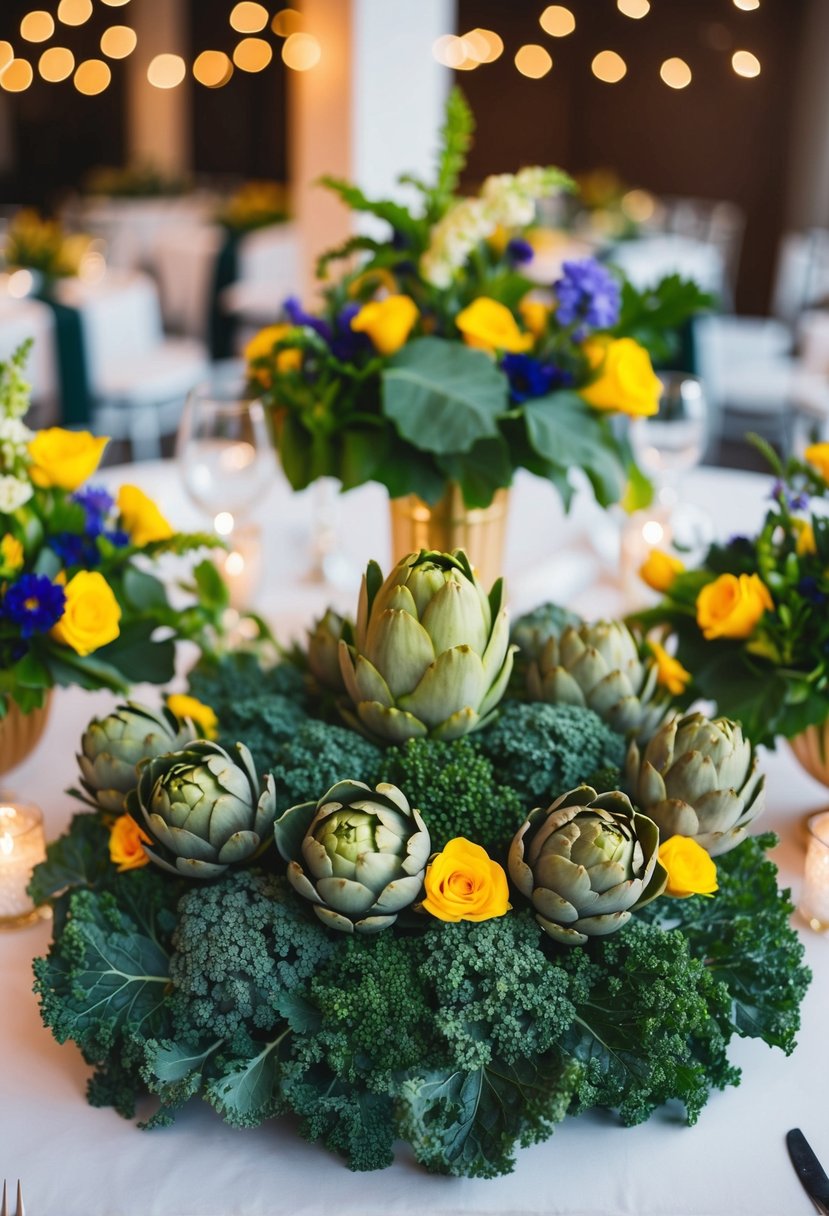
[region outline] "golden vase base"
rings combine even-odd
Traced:
[[[52,919],[52,908],[48,905],[41,905],[25,912],[12,916],[0,916],[0,932],[6,932],[31,926],[43,920]]]
[[[5,716],[0,721],[0,776],[22,763],[38,744],[46,727],[51,706],[52,693],[50,690],[43,705],[25,715],[12,700]]]
[[[811,777],[825,786],[829,788],[829,721],[820,725],[812,725],[787,741],[790,749],[802,767]],[[808,843],[809,835],[808,822],[815,812],[811,811],[802,818],[800,825],[800,842],[805,848]]]
[[[430,505],[414,494],[391,500],[392,561],[396,562],[408,554],[423,549],[447,552],[460,548],[465,550],[482,583],[487,590],[502,573],[509,495],[506,489],[497,490],[492,503],[486,508],[466,508],[459,485],[451,483],[437,504]]]

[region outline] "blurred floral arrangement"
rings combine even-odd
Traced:
[[[655,551],[641,570],[646,582],[665,596],[659,605],[638,615],[642,624],[664,627],[675,638],[676,662],[687,671],[683,696],[685,704],[700,697],[716,701],[719,711],[741,721],[747,733],[755,740],[772,746],[777,735],[792,739],[809,726],[829,720],[829,623],[825,609],[829,601],[829,517],[825,505],[829,492],[829,444],[819,443],[806,448],[805,461],[792,458],[784,465],[766,444],[753,437],[773,466],[776,474],[764,523],[755,537],[733,536],[725,545],[713,544],[700,568],[686,571],[679,557]]]
[[[629,187],[613,169],[598,168],[576,177],[577,190],[571,210],[571,224],[577,231],[590,235],[599,240],[625,240],[638,236],[643,224],[656,218],[660,206],[654,196],[643,189]]]
[[[168,173],[149,163],[119,167],[100,167],[89,173],[85,185],[85,193],[94,195],[129,198],[175,197],[182,194],[191,188],[191,184],[186,178]]]
[[[79,272],[84,257],[90,248],[91,238],[83,234],[67,234],[59,222],[43,218],[34,209],[22,209],[15,214],[6,233],[3,246],[3,260],[6,267],[13,270],[24,268],[39,273],[46,280],[76,276]]]
[[[54,941],[34,970],[43,1019],[59,1041],[74,1040],[95,1070],[87,1097],[130,1118],[147,1088],[159,1101],[148,1127],[169,1123],[180,1106],[199,1094],[233,1127],[250,1127],[283,1112],[297,1116],[301,1133],[345,1157],[355,1171],[389,1166],[396,1137],[408,1140],[423,1167],[442,1174],[493,1177],[513,1168],[517,1146],[544,1140],[563,1116],[596,1107],[615,1108],[624,1124],[640,1123],[669,1098],[680,1100],[693,1124],[711,1091],[740,1081],[726,1051],[734,1034],[756,1036],[790,1053],[809,976],[774,865],[764,855],[774,836],[746,837],[763,804],[764,780],[752,745],[729,720],[676,715],[655,655],[621,622],[587,623],[549,604],[517,622],[511,638],[500,579],[487,596],[463,553],[418,552],[404,557],[385,579],[375,562],[365,572],[355,621],[327,612],[293,656],[266,669],[249,653],[202,661],[191,674],[189,694],[156,711],[130,702],[88,725],[79,747],[80,796],[88,805],[36,870],[30,893],[54,907]]]
[[[217,215],[218,222],[233,231],[241,233],[272,225],[286,222],[289,217],[286,190],[284,186],[276,182],[268,181],[251,181],[246,183],[228,199]]]
[[[616,416],[655,413],[659,390],[650,355],[667,355],[673,330],[706,301],[695,285],[673,278],[643,296],[592,259],[566,265],[561,279],[541,295],[521,269],[534,254],[527,236],[539,199],[574,187],[559,169],[536,167],[488,178],[477,197],[458,198],[457,188],[471,138],[472,117],[460,91],[450,94],[434,183],[402,178],[422,199],[419,214],[393,201],[368,199],[355,185],[329,178],[322,179],[351,209],[386,223],[392,232],[386,240],[358,234],[319,259],[318,276],[326,284],[321,311],[310,314],[295,298],[285,301],[283,322],[261,332],[246,349],[252,381],[271,403],[280,458],[291,485],[300,489],[324,474],[337,476],[346,489],[372,479],[384,484],[393,498],[413,493],[434,504],[452,482],[460,485],[467,508],[488,506],[497,490],[510,485],[516,468],[526,468],[551,480],[569,503],[571,469],[583,469],[602,505],[619,500],[633,476],[640,498],[645,489]],[[333,282],[327,278],[332,266],[344,260],[353,267]]]
[[[194,568],[189,601],[182,608],[171,606],[164,586],[148,567],[164,553],[184,554],[217,544],[214,537],[174,532],[154,503],[137,486],[123,485],[115,501],[103,487],[89,484],[108,440],[83,431],[69,431],[56,427],[33,432],[22,422],[29,405],[29,387],[23,375],[29,343],[0,365],[0,720],[13,702],[25,713],[42,705],[52,686],[75,684],[85,688],[108,688],[124,694],[135,681],[168,682],[173,676],[175,639],[186,638],[207,645],[211,630],[217,629],[226,601],[225,588],[212,562],[205,560]]]

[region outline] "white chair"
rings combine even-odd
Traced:
[[[202,223],[193,225],[171,224],[160,229],[156,236],[153,248],[153,259],[160,293],[163,316],[167,328],[179,333],[204,340],[207,336],[209,307],[214,281],[216,261],[225,238],[223,230],[219,225]]]
[[[239,279],[221,292],[221,308],[237,321],[236,348],[240,350],[245,332],[273,322],[279,314],[281,306],[286,297],[296,293],[300,280],[300,248],[296,226],[287,222],[262,228],[247,234],[240,240],[238,257]]]

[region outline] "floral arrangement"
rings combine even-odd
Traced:
[[[178,196],[190,189],[191,183],[185,178],[171,174],[150,163],[145,163],[119,167],[100,167],[91,172],[84,185],[88,194],[125,198],[161,198]]]
[[[640,499],[645,489],[616,416],[655,413],[660,389],[650,357],[668,355],[671,332],[707,300],[693,284],[673,278],[642,295],[592,258],[564,265],[561,280],[542,291],[523,273],[534,252],[527,236],[539,199],[573,188],[572,180],[556,168],[532,167],[487,178],[478,196],[461,198],[456,193],[471,136],[473,118],[457,90],[449,98],[435,182],[401,178],[421,196],[420,213],[388,200],[371,200],[352,184],[328,177],[322,181],[351,208],[389,226],[387,239],[357,234],[319,260],[318,273],[325,295],[320,312],[307,312],[295,298],[285,301],[283,322],[257,334],[246,350],[252,381],[270,402],[282,465],[291,484],[299,490],[323,474],[337,476],[346,490],[371,479],[384,484],[393,498],[414,493],[431,504],[439,501],[450,483],[460,485],[467,508],[484,507],[521,467],[551,480],[569,504],[571,470],[582,468],[602,505],[618,501],[633,477]],[[351,267],[333,282],[328,277],[332,265],[345,261]]]
[[[248,181],[231,196],[218,213],[218,222],[235,232],[243,233],[274,224],[283,223],[288,219],[288,211],[285,187],[276,182],[268,181]]]
[[[784,466],[765,444],[760,445],[777,472],[764,522],[756,537],[734,536],[725,545],[712,544],[700,568],[686,571],[680,557],[659,551],[652,553],[640,572],[647,583],[665,596],[659,605],[639,616],[649,626],[663,626],[674,638],[676,670],[681,674],[683,704],[700,697],[716,701],[720,711],[741,722],[749,736],[770,746],[777,735],[792,738],[811,725],[829,720],[829,625],[825,616],[829,595],[829,520],[824,502],[829,495],[829,444],[819,443],[806,448],[804,461],[792,458]]]
[[[364,1171],[391,1165],[395,1138],[406,1139],[420,1164],[437,1173],[491,1177],[511,1170],[517,1146],[544,1140],[566,1113],[614,1107],[626,1125],[641,1122],[668,1099],[680,1099],[692,1124],[712,1091],[740,1080],[726,1052],[733,1034],[758,1036],[790,1053],[809,976],[768,849],[774,836],[746,837],[763,804],[763,782],[752,745],[730,721],[675,715],[656,660],[622,622],[586,623],[548,604],[509,630],[500,583],[487,596],[464,555],[421,551],[406,556],[385,579],[374,562],[367,569],[354,622],[330,612],[312,628],[307,649],[265,670],[249,652],[203,662],[191,673],[189,699],[155,710],[128,702],[86,728],[79,753],[81,796],[89,804],[36,870],[30,892],[54,905],[54,942],[34,968],[43,1019],[60,1042],[72,1039],[95,1069],[87,1097],[128,1117],[147,1088],[159,1101],[148,1127],[168,1123],[187,1100],[199,1094],[232,1126],[247,1128],[284,1112],[296,1115],[301,1131]]]
[[[3,250],[3,259],[6,266],[12,269],[24,268],[39,273],[47,280],[78,275],[84,255],[88,252],[91,237],[81,234],[67,234],[58,221],[44,219],[34,209],[22,209],[15,214],[6,233]]]
[[[22,420],[29,406],[29,386],[23,376],[28,343],[0,366],[0,720],[13,702],[25,713],[43,705],[48,690],[57,684],[110,689],[124,694],[136,680],[164,683],[172,679],[175,638],[187,638],[207,644],[209,632],[217,628],[227,593],[215,568],[207,559],[194,568],[190,599],[182,608],[172,607],[162,582],[151,572],[152,561],[164,553],[184,554],[216,543],[203,535],[175,533],[154,503],[137,486],[122,486],[115,501],[104,488],[90,483],[108,440],[83,431],[69,431],[54,427],[33,433]]]

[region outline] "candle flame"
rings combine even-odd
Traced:
[[[16,817],[17,811],[15,807],[8,805],[0,805],[0,819],[12,819]]]
[[[9,832],[4,832],[0,837],[0,853],[7,856],[13,851],[14,845],[14,840],[12,836]]]

